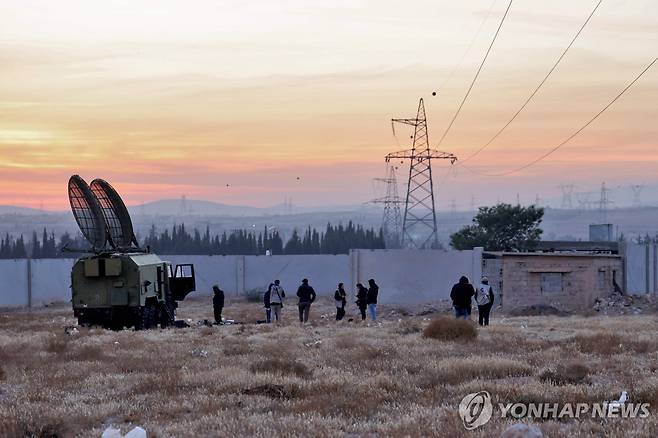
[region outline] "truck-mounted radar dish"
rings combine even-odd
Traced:
[[[137,246],[136,238],[135,238],[131,219],[128,211],[122,199],[113,187],[106,181],[102,179],[94,179],[90,185],[90,188],[98,201],[106,224],[107,229],[108,239],[112,247],[116,249],[130,249],[133,243]]]
[[[107,239],[106,230],[106,226],[102,211],[98,201],[85,181],[78,175],[74,175],[70,177],[68,187],[69,199],[72,212],[82,233],[91,245],[93,251],[100,251],[104,249]]]

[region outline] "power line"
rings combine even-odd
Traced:
[[[499,131],[498,130],[492,138],[472,154],[466,158],[460,161],[461,164],[473,158],[481,152],[497,139],[525,108],[541,88],[565,56],[588,23],[602,2],[602,0],[599,0],[587,18],[566,48],[561,54],[546,75],[521,106]]]
[[[439,141],[436,147],[439,147],[450,130],[458,116],[474,85],[485,63],[502,26],[508,14],[510,8],[512,4],[513,0],[510,0],[508,5],[491,42],[479,67],[468,89],[459,106],[452,119]]]
[[[508,171],[494,174],[479,172],[470,167],[463,165],[463,167],[476,174],[484,176],[506,176],[523,170],[541,161],[551,155],[562,147],[588,127],[592,123],[609,108],[629,89],[658,61],[658,57],[656,57],[620,92],[602,109],[591,118],[583,125],[563,141],[556,146],[537,158],[515,169]]]

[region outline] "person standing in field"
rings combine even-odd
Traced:
[[[336,308],[337,308],[336,319],[338,321],[342,320],[345,315],[346,298],[347,296],[343,283],[339,283],[334,295]]]
[[[377,320],[377,303],[379,288],[374,279],[368,280],[369,288],[367,294],[367,305],[370,316],[373,322]]]
[[[285,293],[283,289],[280,285],[280,281],[277,278],[274,282],[271,287],[270,294],[270,305],[273,315],[272,320],[278,323],[281,319],[281,310],[283,306],[283,298],[285,298]]]
[[[489,284],[488,278],[486,276],[481,278],[481,284],[476,288],[475,299],[478,307],[479,325],[482,326],[489,326],[489,317],[491,309],[494,303],[494,295],[492,287]]]
[[[213,307],[215,323],[218,324],[222,324],[222,313],[225,301],[224,292],[220,289],[218,285],[213,285],[213,293],[214,291],[213,300]]]
[[[475,291],[473,287],[466,276],[462,276],[457,284],[454,285],[451,291],[450,297],[452,300],[455,311],[455,315],[457,319],[463,319],[468,320],[471,313],[471,298],[475,295]]]
[[[270,299],[271,291],[273,284],[274,283],[271,283],[268,288],[264,295],[263,302],[264,300],[264,306],[266,314],[266,323],[271,323],[271,310]]]
[[[367,299],[368,289],[364,287],[361,283],[356,284],[357,292],[357,298],[356,303],[359,309],[361,316],[362,321],[366,319]]]
[[[302,284],[298,287],[297,295],[299,298],[298,306],[299,310],[299,315],[300,325],[308,321],[311,304],[316,300],[316,294],[314,290],[308,283],[308,279],[302,279]]]

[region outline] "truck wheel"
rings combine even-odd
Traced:
[[[141,320],[139,325],[139,329],[150,329],[156,327],[157,323],[157,307],[151,304],[148,304],[141,308]]]

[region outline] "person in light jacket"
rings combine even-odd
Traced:
[[[281,319],[281,311],[283,306],[283,302],[285,297],[285,292],[280,285],[280,282],[277,278],[272,285],[270,292],[270,306],[272,310],[272,320],[278,323]]]
[[[475,300],[478,306],[479,324],[481,326],[489,326],[489,318],[491,309],[494,303],[494,295],[492,287],[489,284],[488,278],[486,276],[481,278],[481,284],[476,288],[475,295]]]

